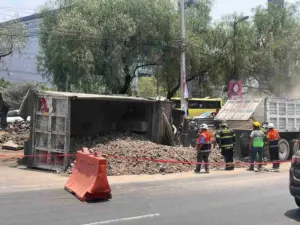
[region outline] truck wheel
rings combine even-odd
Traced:
[[[298,207],[300,207],[300,199],[295,198],[295,202]]]
[[[283,139],[280,139],[278,144],[279,146],[279,159],[282,160],[288,160],[288,159],[290,155],[290,146],[287,140]]]
[[[299,150],[299,146],[298,141],[292,141],[292,145],[290,146],[292,146],[292,150],[291,155],[292,156]]]

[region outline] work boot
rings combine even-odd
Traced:
[[[209,173],[209,169],[210,171],[209,166],[209,164],[208,166],[206,163],[205,168],[206,173]]]
[[[254,167],[250,167],[246,170],[249,171],[254,171]]]
[[[259,172],[263,172],[265,170],[261,167],[259,167],[257,171]]]

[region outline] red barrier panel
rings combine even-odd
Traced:
[[[83,148],[82,150],[77,151],[76,156],[76,163],[75,168],[73,168],[72,174],[65,186],[65,190],[66,190],[73,194],[82,201],[103,200],[107,200],[112,198],[111,191],[108,181],[106,173],[106,160],[102,157],[97,156],[90,154],[87,148]]]

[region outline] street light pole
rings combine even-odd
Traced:
[[[236,80],[240,79],[239,78],[237,71],[237,64],[236,49],[236,41],[237,25],[238,23],[246,20],[250,17],[248,16],[244,16],[246,17],[243,17],[239,20],[238,21],[234,21],[233,27],[234,31],[234,41],[233,45],[234,57],[234,67],[233,78]]]
[[[185,113],[185,116],[187,116],[187,112],[188,108],[187,101],[185,98],[185,93],[184,95],[186,80],[186,65],[185,46],[185,18],[184,14],[185,6],[184,1],[186,0],[180,0],[180,29],[181,47],[181,65],[180,63],[181,71],[181,83],[180,81],[181,87],[181,109],[183,109]]]

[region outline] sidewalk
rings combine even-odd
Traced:
[[[6,167],[0,167],[0,193],[7,192],[29,191],[36,190],[43,190],[52,189],[63,188],[65,184],[69,177],[59,175],[55,173],[40,170],[26,169],[21,169]],[[233,171],[213,171],[209,174],[196,174],[192,172],[188,172],[176,174],[169,174],[163,175],[159,174],[155,175],[134,175],[114,176],[108,177],[110,185],[117,184],[139,182],[163,181],[170,180],[185,179],[199,177],[203,176],[207,177],[224,176],[229,176],[235,174],[248,174],[249,172],[244,168],[239,168]],[[290,167],[290,163],[283,163],[281,166],[281,172],[287,172]]]

